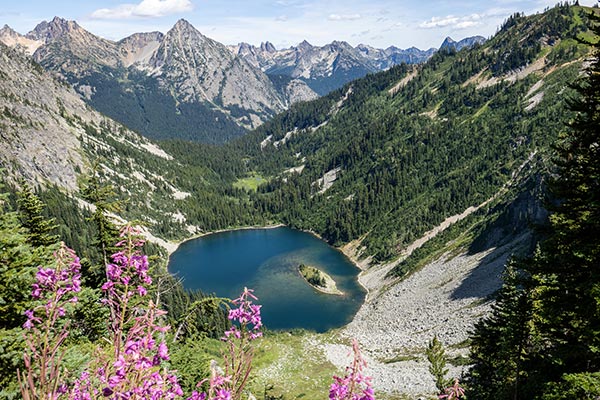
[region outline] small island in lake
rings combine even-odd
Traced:
[[[337,289],[335,281],[326,273],[314,267],[300,264],[298,268],[300,274],[305,280],[308,283],[314,288],[319,291],[323,293],[337,295],[343,295],[343,292]]]

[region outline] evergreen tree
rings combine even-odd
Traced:
[[[17,213],[8,210],[5,203],[6,196],[2,195],[0,199],[1,212],[0,218],[0,328],[13,328],[18,327],[25,321],[24,312],[31,304],[30,293],[36,266],[40,260],[30,243],[28,243],[27,231],[20,225]]]
[[[557,153],[555,176],[550,180],[549,187],[553,200],[549,207],[552,212],[550,237],[542,246],[542,257],[533,264],[531,270],[537,286],[534,296],[536,325],[545,344],[543,351],[546,372],[550,380],[559,381],[561,374],[600,371],[600,51],[600,42],[596,41],[590,63],[582,80],[574,86],[579,96],[569,104],[576,114],[567,132],[554,147]],[[595,14],[591,14],[592,30],[596,35],[600,35],[600,18]]]
[[[18,391],[16,383],[16,368],[22,366],[23,337],[21,327],[26,319],[23,311],[32,308],[31,287],[34,280],[34,275],[39,265],[44,265],[51,259],[52,247],[46,246],[33,247],[27,230],[19,222],[19,214],[13,211],[8,204],[7,194],[0,194],[0,396],[14,397]]]
[[[58,237],[53,233],[57,227],[53,219],[48,219],[44,217],[43,212],[45,206],[33,191],[29,185],[23,184],[22,190],[17,193],[20,217],[22,224],[29,232],[28,236],[30,243],[34,246],[48,246],[58,242]]]
[[[468,374],[467,381],[470,397],[482,400],[514,399],[519,398],[518,393],[523,390],[522,386],[526,376],[523,368],[530,350],[530,341],[529,323],[531,316],[531,306],[528,295],[528,291],[524,285],[526,279],[516,268],[516,263],[511,262],[507,265],[503,277],[503,285],[492,308],[492,312],[476,324],[474,332],[471,336],[471,357],[473,365]]]
[[[89,220],[94,223],[96,230],[96,238],[93,244],[97,248],[100,255],[99,260],[93,260],[92,265],[82,264],[82,274],[90,286],[95,287],[99,287],[103,281],[104,277],[104,269],[110,259],[110,255],[117,251],[115,244],[119,242],[119,230],[108,213],[117,213],[120,209],[119,202],[115,201],[115,193],[113,187],[102,183],[99,174],[100,167],[97,163],[92,169],[91,175],[86,179],[81,190],[83,198],[93,204],[95,208],[91,217]]]
[[[437,389],[439,394],[444,393],[445,388],[450,385],[446,375],[449,371],[446,367],[446,361],[445,351],[442,344],[438,339],[436,334],[429,343],[426,351],[426,355],[429,362],[429,371],[435,380]]]

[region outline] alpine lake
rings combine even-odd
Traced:
[[[208,294],[235,299],[247,287],[253,290],[258,299],[257,303],[262,305],[261,312],[264,325],[270,330],[288,330],[299,328],[321,332],[348,324],[364,301],[366,293],[357,280],[359,270],[345,255],[312,234],[284,227],[262,229],[243,229],[211,234],[182,243],[169,259],[169,271],[177,277],[182,278],[185,289],[199,289]],[[336,295],[321,293],[305,281],[298,271],[299,264],[310,265],[330,275],[344,295]]]

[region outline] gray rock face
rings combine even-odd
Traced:
[[[316,95],[314,91],[302,80],[298,79],[294,79],[289,82],[285,88],[285,95],[291,104],[303,101],[309,101],[314,99]]]
[[[461,40],[457,42],[450,37],[446,38],[440,47],[440,50],[445,49],[452,49],[458,51],[464,48],[474,47],[475,45],[484,43],[487,40],[482,36],[474,36],[472,37],[468,37]]]
[[[0,164],[4,170],[3,174],[8,178],[17,176],[32,182],[40,183],[47,182],[72,190],[76,189],[76,170],[84,168],[84,161],[82,157],[79,138],[81,131],[70,125],[63,116],[64,110],[68,109],[79,114],[84,121],[92,118],[89,111],[76,93],[50,78],[42,71],[37,70],[20,54],[0,44],[0,97]]]
[[[148,33],[136,33],[118,42],[119,52],[124,66],[127,67],[134,65],[141,66],[147,65],[150,59],[159,46],[164,37],[164,34],[157,32],[152,32]]]
[[[386,49],[379,49],[363,44],[353,47],[345,41],[337,41],[321,46],[314,46],[305,40],[296,46],[286,49],[276,50],[270,42],[262,43],[259,47],[244,43],[228,47],[234,54],[245,59],[249,63],[272,75],[284,75],[303,80],[320,94],[337,88],[352,80],[373,72],[384,70],[401,63],[423,63],[434,53],[435,49],[424,51],[414,48],[403,50],[392,46]]]
[[[33,55],[34,60],[46,68],[64,76],[75,86],[79,86],[79,80],[97,73],[105,80],[119,84],[119,77],[126,77],[128,70],[133,69],[158,78],[165,92],[172,96],[176,103],[187,102],[208,104],[209,108],[221,110],[245,128],[254,128],[276,113],[282,111],[298,99],[305,100],[316,98],[316,94],[306,86],[297,83],[278,91],[265,73],[240,57],[234,56],[225,46],[201,34],[187,21],[181,20],[166,34],[155,32],[134,34],[118,42],[103,39],[83,29],[75,21],[67,21],[58,17],[49,22],[43,21],[34,30],[23,36],[6,27],[0,30],[0,41],[11,47],[18,47]],[[80,93],[89,100],[94,96],[95,88],[86,86],[86,91]],[[274,51],[273,45],[269,43],[264,45],[264,51]]]
[[[289,103],[280,96],[267,76],[242,59],[234,56],[225,46],[203,35],[185,20],[180,20],[165,36],[148,62],[149,69],[153,75],[159,76],[165,87],[173,88],[180,101],[207,101],[221,107],[237,106],[250,111],[258,118],[238,121],[243,125],[255,128],[262,115],[269,115],[284,110]]]

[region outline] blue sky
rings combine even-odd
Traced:
[[[278,48],[290,47],[305,39],[316,46],[336,40],[343,40],[355,45],[363,43],[379,47],[394,45],[401,48],[415,46],[422,49],[439,46],[446,36],[458,39],[475,35],[491,36],[506,17],[515,12],[535,13],[555,4],[559,0],[330,0],[326,1],[304,0],[78,0],[71,1],[25,0],[0,0],[0,25],[7,24],[20,33],[27,33],[40,22],[57,16],[76,21],[86,29],[107,39],[118,40],[135,32],[156,31],[167,32],[179,18],[185,18],[205,35],[226,44],[235,44],[242,41],[257,45],[268,40]],[[581,5],[594,5],[599,0],[580,0]]]

